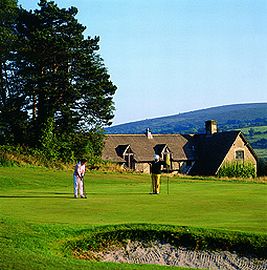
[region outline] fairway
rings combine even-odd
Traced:
[[[85,179],[85,185],[88,199],[73,199],[73,180],[71,171],[55,171],[42,168],[25,168],[13,167],[11,168],[0,168],[0,269],[6,270],[13,269],[22,270],[49,269],[53,270],[80,269],[126,269],[130,270],[137,269],[186,269],[181,267],[143,264],[120,264],[108,262],[94,262],[82,260],[73,257],[70,250],[66,245],[70,241],[75,244],[75,239],[82,239],[85,235],[91,239],[90,232],[112,229],[116,225],[120,228],[136,228],[129,231],[134,231],[138,228],[161,229],[164,236],[171,227],[176,232],[180,230],[197,234],[205,231],[216,239],[224,236],[231,241],[235,241],[230,233],[241,233],[240,240],[244,237],[254,238],[254,246],[259,246],[259,253],[266,245],[265,240],[267,229],[267,193],[266,184],[249,181],[222,181],[214,179],[188,178],[170,177],[169,195],[167,191],[167,176],[162,175],[161,188],[161,195],[151,195],[151,180],[149,175],[125,173],[87,172]],[[249,232],[251,236],[244,236]],[[148,235],[153,237],[154,233]]]
[[[208,228],[215,228],[251,232],[258,232],[267,233],[267,188],[266,184],[243,182],[236,182],[212,180],[184,180],[177,177],[170,178],[170,193],[167,195],[167,178],[163,175],[160,195],[150,195],[151,183],[149,175],[90,172],[86,174],[85,182],[88,199],[74,199],[72,192],[72,172],[53,171],[44,169],[28,168],[0,168],[0,175],[0,212],[2,217],[7,217],[19,221],[41,224],[96,225],[135,223],[167,224]]]

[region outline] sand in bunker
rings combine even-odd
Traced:
[[[236,254],[225,251],[215,252],[217,251],[192,251],[181,247],[177,248],[168,243],[164,244],[157,241],[153,242],[145,243],[138,241],[130,241],[123,247],[114,247],[104,252],[95,253],[94,255],[98,260],[106,262],[132,263],[139,264],[155,264],[176,266],[220,270],[267,270],[267,260],[262,260],[254,258],[242,257]]]

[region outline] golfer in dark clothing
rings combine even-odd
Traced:
[[[153,194],[159,194],[160,192],[160,184],[161,170],[161,166],[164,165],[165,165],[165,163],[164,161],[160,161],[160,159],[159,155],[154,155],[154,160],[151,165],[151,176],[152,180]]]

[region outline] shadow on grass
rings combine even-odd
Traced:
[[[58,192],[54,193],[49,193],[43,194],[45,193],[40,193],[39,195],[35,194],[15,195],[0,195],[0,199],[2,198],[6,199],[10,198],[11,199],[19,199],[19,198],[23,199],[32,198],[41,199],[45,198],[58,199],[77,199],[75,198],[74,198],[72,193],[63,193]],[[151,194],[144,192],[116,192],[116,195],[128,195],[126,196],[132,195],[136,196],[137,195],[151,195]],[[94,196],[110,195],[114,195],[114,193],[102,192],[90,192],[85,194],[87,194],[87,197]],[[158,195],[154,195],[152,196],[156,196]]]
[[[43,194],[45,193],[39,193],[39,195],[35,194],[33,195],[29,194],[21,195],[0,195],[0,199],[3,198],[17,199],[20,198],[24,199],[31,198],[39,198],[41,199],[46,198],[63,199],[74,199],[73,194],[71,193],[62,193],[56,192],[58,193],[49,193]],[[62,196],[63,195],[65,196]]]
[[[152,195],[149,192],[86,192],[87,195],[97,195],[95,196],[102,195],[113,195],[111,196],[117,195],[115,196],[120,195],[136,195],[134,196],[139,195]],[[156,196],[154,193],[153,195]]]

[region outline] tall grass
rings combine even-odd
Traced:
[[[48,155],[41,150],[22,146],[0,145],[0,167],[29,167],[33,166],[40,167],[44,167],[54,169],[68,170],[72,170],[74,165],[75,165],[75,161],[71,160],[68,162],[63,162],[62,160],[50,159],[46,156]],[[94,156],[92,155],[88,161],[87,168],[101,171],[118,172],[125,172],[128,170],[115,163],[110,162],[101,160],[100,157]]]
[[[38,150],[26,147],[20,146],[4,145],[0,146],[0,166],[42,166],[47,165],[47,161],[40,151]]]

